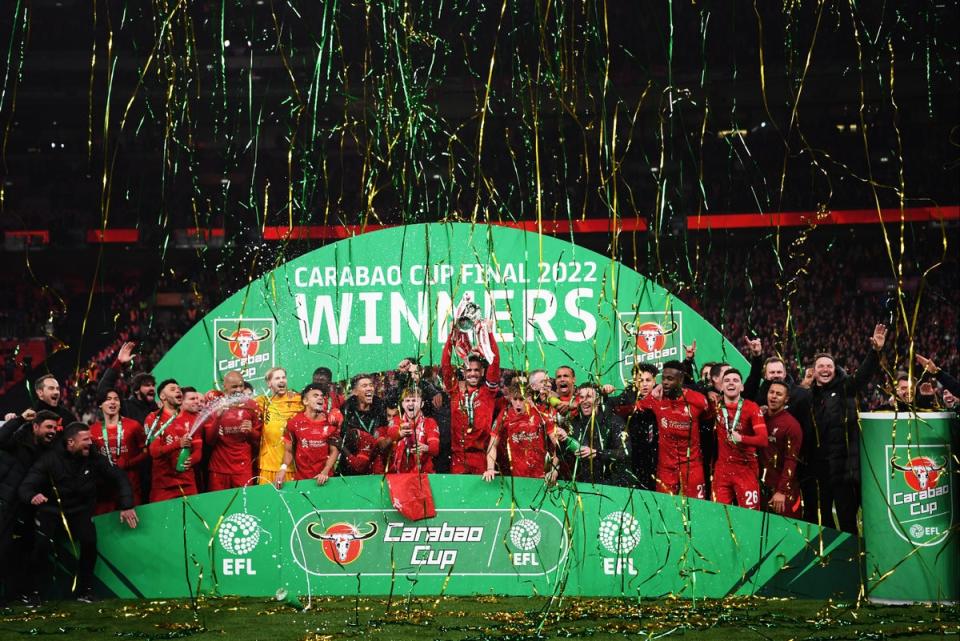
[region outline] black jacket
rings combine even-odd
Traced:
[[[832,483],[850,482],[859,483],[859,429],[857,407],[857,396],[864,388],[877,369],[879,361],[876,350],[871,349],[855,375],[847,375],[842,368],[837,368],[835,376],[828,384],[822,386],[815,382],[811,391],[810,424],[809,433],[804,434],[804,458],[811,466],[818,477]]]
[[[592,418],[578,414],[571,419],[569,434],[579,442],[581,446],[588,446],[597,451],[597,455],[591,459],[576,459],[570,452],[564,455],[564,464],[571,469],[576,468],[576,478],[578,482],[596,483],[635,487],[637,483],[630,463],[629,437],[624,420],[611,411],[602,411],[598,408]]]
[[[7,519],[12,517],[20,505],[18,490],[28,471],[37,459],[45,450],[44,446],[37,445],[34,440],[31,422],[18,417],[0,426],[0,530]]]
[[[60,417],[62,426],[64,427],[73,422],[77,422],[78,420],[77,416],[70,410],[65,407],[61,404],[54,406],[37,399],[35,408],[36,412],[47,411],[53,412]]]
[[[152,400],[148,401],[142,400],[132,395],[121,401],[121,407],[120,411],[121,415],[135,420],[143,425],[147,416],[158,409],[157,403]],[[112,366],[105,370],[98,384],[97,393],[98,399],[104,396],[107,390],[116,389],[117,384],[120,376],[120,370]]]
[[[92,514],[96,500],[96,489],[98,480],[103,480],[114,484],[118,491],[118,509],[131,509],[134,505],[131,487],[124,473],[91,447],[88,457],[67,452],[65,443],[61,440],[35,462],[20,485],[19,492],[20,499],[28,505],[35,494],[42,493],[49,500],[40,506],[38,510],[62,511],[68,515],[86,512]]]
[[[788,376],[784,382],[788,385],[789,397],[787,408],[793,416],[797,418],[805,434],[810,432],[809,420],[811,415],[810,404],[812,397],[810,390],[797,384]],[[744,383],[743,397],[752,399],[761,407],[767,405],[767,394],[771,383],[763,378],[763,358],[758,356],[751,359],[751,368],[750,373]]]
[[[628,437],[629,460],[632,467],[637,487],[647,490],[656,490],[656,473],[658,461],[658,426],[655,414],[648,410],[636,411],[635,407],[639,395],[634,388],[630,387],[614,400],[612,406],[615,412],[625,420]]]

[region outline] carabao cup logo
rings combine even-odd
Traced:
[[[624,384],[632,384],[633,376],[632,370],[637,364],[648,363],[660,366],[663,362],[681,358],[680,351],[682,344],[682,319],[681,312],[640,312],[618,313],[618,339],[620,354],[620,373]]]
[[[933,489],[937,487],[941,472],[945,469],[946,461],[937,464],[929,457],[914,457],[905,465],[900,465],[895,460],[891,461],[891,466],[896,470],[903,472],[903,479],[912,489],[919,492]]]
[[[312,523],[307,526],[307,532],[309,536],[321,542],[323,552],[328,560],[339,565],[347,565],[358,559],[362,552],[364,541],[368,540],[375,536],[378,530],[377,524],[371,521],[367,523],[368,528],[366,532],[361,533],[358,527],[348,523],[336,523],[321,531],[320,523]]]
[[[951,453],[948,445],[930,445],[917,446],[905,445],[886,446],[887,468],[887,490],[886,495],[888,516],[894,532],[902,539],[919,546],[936,545],[944,541],[953,526],[954,514],[954,500],[950,469]]]
[[[250,329],[246,328],[242,328],[229,333],[223,327],[216,333],[221,340],[227,341],[230,352],[238,359],[244,359],[257,354],[259,350],[260,341],[264,341],[270,337],[272,331],[268,328],[263,328],[261,332],[257,333]]]

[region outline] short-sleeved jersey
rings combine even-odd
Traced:
[[[531,478],[543,478],[545,473],[545,464],[550,446],[549,436],[554,426],[535,407],[525,412],[517,412],[510,406],[500,416],[497,433],[499,441],[505,444],[512,476]]]
[[[750,467],[757,467],[756,448],[765,446],[767,442],[767,432],[765,422],[759,406],[752,401],[743,399],[738,418],[737,413],[738,403],[723,403],[721,412],[716,418],[716,429],[718,448],[717,466],[732,465]],[[736,444],[730,440],[728,435],[733,432],[739,433],[742,442]]]
[[[305,413],[301,412],[290,418],[286,425],[284,440],[293,445],[295,469],[294,477],[297,481],[314,478],[321,473],[326,465],[331,452],[331,446],[336,447],[340,434],[339,426],[331,424],[327,419],[327,413],[322,413],[317,420],[310,419]]]
[[[711,413],[706,397],[695,391],[683,388],[682,394],[676,398],[655,398],[648,396],[637,401],[636,406],[638,410],[650,410],[655,414],[658,425],[658,453],[660,463],[680,464],[700,461],[702,457],[700,442],[700,422]]]
[[[105,429],[102,421],[95,422],[90,429],[91,438],[97,450],[113,464],[121,469],[128,470],[136,467],[147,457],[144,428],[138,421],[125,417],[120,417],[120,425],[108,425]]]
[[[260,409],[263,425],[259,458],[259,469],[271,472],[277,471],[282,463],[284,454],[283,436],[288,420],[304,409],[299,394],[289,391],[281,396],[258,396],[256,401]]]
[[[253,455],[255,448],[259,447],[262,430],[261,414],[258,404],[251,398],[226,408],[219,417],[214,416],[207,424],[205,430],[205,441],[213,448],[209,463],[209,470],[219,474],[234,475],[253,474]]]
[[[410,472],[434,473],[433,458],[439,454],[439,430],[436,421],[429,417],[421,416],[413,420],[413,434],[405,437],[400,437],[400,430],[403,425],[403,420],[399,415],[393,417],[386,431],[386,436],[395,441],[394,446],[388,461],[387,472],[405,473]],[[426,445],[429,450],[418,455],[417,448],[421,444]],[[419,461],[419,470],[417,466]]]

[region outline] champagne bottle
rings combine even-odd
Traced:
[[[190,457],[191,453],[191,447],[182,447],[177,460],[176,467],[177,472],[185,472],[187,469],[186,464]]]

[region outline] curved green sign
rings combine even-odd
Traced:
[[[847,534],[771,514],[658,493],[605,486],[567,485],[547,490],[541,480],[518,478],[486,483],[478,476],[430,475],[437,514],[432,518],[411,523],[392,508],[384,476],[336,477],[322,487],[311,481],[210,493],[138,507],[140,526],[130,531],[112,513],[96,518],[100,546],[97,576],[106,592],[122,597],[166,598],[213,594],[255,596],[294,595],[471,595],[475,594],[679,597],[687,598],[750,595],[854,598],[859,587],[857,540]]]
[[[437,364],[451,325],[451,315],[465,295],[473,298],[496,325],[503,366],[516,369],[552,368],[569,363],[582,379],[623,386],[635,363],[684,359],[684,345],[697,341],[697,361],[724,360],[744,369],[748,364],[723,336],[687,305],[635,271],[597,253],[551,237],[503,227],[454,223],[411,225],[369,233],[320,248],[278,267],[225,300],[184,336],[153,370],[158,379],[170,377],[203,390],[217,385],[227,371],[240,369],[260,393],[265,386],[262,375],[272,366],[285,366],[293,389],[308,382],[317,366],[328,366],[341,381],[361,372],[392,370],[404,357],[417,355],[423,364]]]

